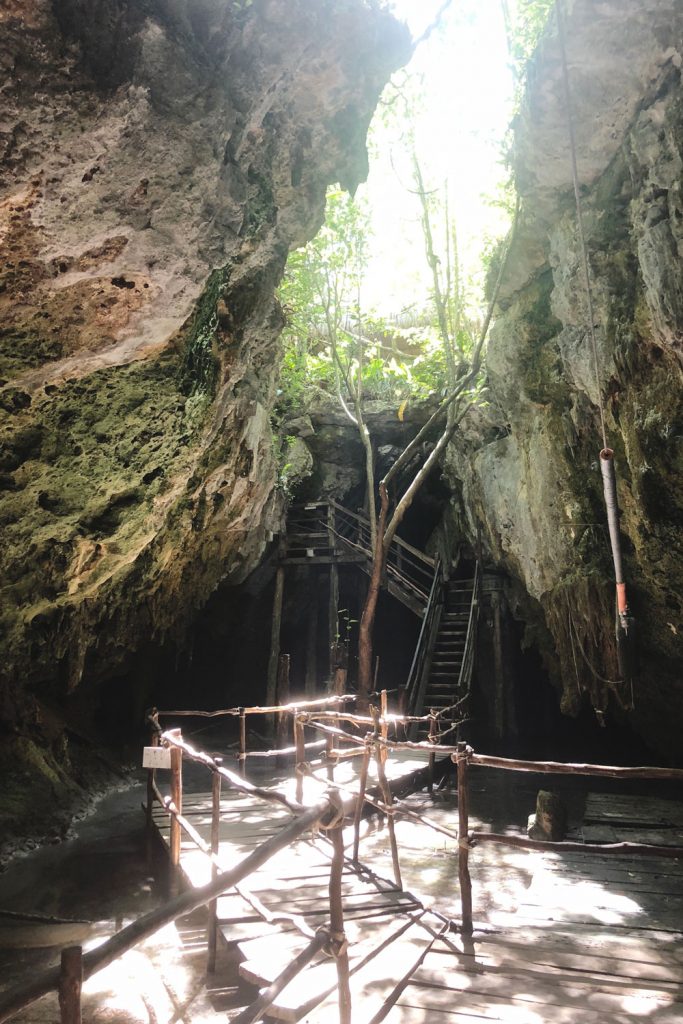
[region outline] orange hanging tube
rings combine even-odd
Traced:
[[[628,632],[629,609],[623,571],[616,486],[616,477],[614,463],[614,451],[609,448],[603,448],[600,453],[600,464],[603,481],[603,486],[615,575],[616,587],[617,607],[620,623],[624,631]]]

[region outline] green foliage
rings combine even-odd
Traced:
[[[516,0],[511,9],[508,0],[502,0],[505,19],[511,65],[515,79],[518,104],[521,96],[528,66],[555,6],[555,0]]]
[[[225,285],[226,271],[218,269],[214,271],[210,276],[204,291],[199,300],[189,328],[183,360],[180,372],[182,393],[191,396],[199,392],[212,395],[215,390],[219,364],[214,349],[215,340],[218,323],[216,307]]]
[[[444,361],[438,336],[427,320],[424,328],[404,330],[360,309],[358,299],[367,262],[367,241],[370,233],[368,213],[364,207],[338,188],[329,192],[325,223],[318,236],[304,248],[291,254],[279,295],[287,317],[280,384],[279,415],[295,411],[306,404],[306,394],[316,389],[342,393],[346,401],[353,402],[354,394],[399,404],[408,397],[424,397],[444,384]]]

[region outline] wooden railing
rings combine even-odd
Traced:
[[[435,570],[435,560],[399,537],[394,536],[387,555],[386,564],[386,575],[401,587],[414,594],[422,604],[426,604],[433,582]],[[336,535],[341,542],[361,552],[371,561],[372,557],[371,536],[369,521],[363,514],[352,512],[331,499],[329,504],[334,513],[333,526]]]
[[[369,519],[360,513],[353,512],[335,501],[331,500],[292,507],[288,512],[286,545],[288,561],[304,561],[306,554],[325,556],[341,549],[356,555],[361,566],[369,571],[373,557]],[[421,613],[427,601],[434,577],[435,560],[395,535],[388,551],[385,569],[388,586],[394,585],[412,598]]]
[[[683,856],[683,847],[624,842],[614,843],[589,843],[566,841],[535,840],[522,836],[469,830],[469,766],[483,766],[505,770],[549,774],[581,775],[622,779],[639,779],[683,781],[683,770],[653,767],[622,767],[588,764],[527,761],[477,754],[463,742],[458,744],[451,758],[457,764],[458,782],[459,841],[458,848],[461,900],[462,930],[465,935],[473,932],[472,903],[472,888],[469,870],[469,851],[478,844],[490,843],[534,850],[594,853],[613,855],[642,855],[675,858]]]
[[[638,854],[671,857],[683,857],[683,848],[635,843],[590,844],[573,842],[546,842],[495,833],[469,830],[469,768],[475,765],[524,772],[578,774],[625,779],[683,780],[683,770],[651,767],[629,768],[595,765],[523,761],[477,754],[464,743],[437,748],[458,766],[458,829],[450,829],[398,801],[388,781],[385,764],[392,751],[418,750],[433,756],[435,746],[429,741],[401,741],[394,737],[414,722],[431,719],[388,713],[386,691],[381,691],[379,708],[371,708],[371,715],[357,715],[345,707],[356,698],[348,695],[275,707],[233,708],[215,712],[179,711],[152,714],[151,721],[157,742],[172,750],[171,794],[163,796],[150,769],[148,820],[152,824],[151,804],[157,800],[170,816],[177,841],[170,843],[175,863],[179,862],[181,830],[210,858],[212,880],[199,888],[188,890],[138,919],[83,956],[80,946],[64,950],[59,964],[37,973],[32,979],[0,994],[0,1024],[50,991],[59,991],[62,1024],[79,1023],[81,983],[168,924],[202,906],[209,907],[208,951],[210,969],[215,955],[215,899],[235,887],[265,920],[285,920],[311,938],[308,946],[281,973],[271,986],[235,1019],[241,1024],[252,1024],[262,1017],[282,989],[311,961],[324,944],[337,963],[340,1024],[350,1024],[349,967],[345,937],[341,878],[344,861],[343,823],[346,817],[354,822],[354,860],[358,863],[359,825],[364,804],[381,811],[387,816],[396,884],[401,885],[399,854],[393,821],[400,816],[420,823],[457,842],[462,909],[460,929],[466,936],[473,932],[471,879],[469,873],[469,852],[478,844],[486,842],[539,850],[598,852],[602,854]],[[192,748],[177,730],[159,732],[158,717],[192,715],[205,717],[238,716],[242,725],[247,714],[275,714],[291,718],[297,774],[295,799],[280,791],[256,786],[223,766],[222,759]],[[330,871],[328,926],[311,936],[309,926],[296,915],[275,915],[240,884],[281,850],[317,825],[325,829],[333,847]],[[221,781],[240,792],[287,807],[293,818],[281,831],[267,839],[238,864],[225,870],[218,857],[218,829]],[[333,763],[352,757],[360,760],[359,791],[353,791],[337,783],[311,807],[303,805],[304,728],[313,728],[325,737],[326,759]],[[182,814],[182,759],[188,759],[206,766],[212,777],[212,839],[208,843]],[[369,761],[374,753],[380,785],[372,792],[367,787]],[[250,755],[241,739],[239,765]],[[453,923],[431,908],[452,929]]]

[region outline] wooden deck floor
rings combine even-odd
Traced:
[[[380,1019],[407,1024],[471,1024],[494,1020],[520,1024],[683,1024],[683,864],[680,860],[493,850],[475,850],[471,857],[475,904],[475,936],[471,942],[444,928],[444,921],[434,910],[457,911],[453,891],[419,898],[368,871],[358,873],[348,863],[343,880],[351,963],[354,1024],[376,1024]],[[305,838],[277,856],[244,884],[272,911],[301,915],[312,930],[327,921],[330,848],[323,836]],[[243,896],[233,892],[218,900],[220,926],[224,939],[239,952],[241,977],[260,987],[269,984],[309,941],[288,923],[265,923]],[[683,810],[678,802],[590,793],[581,830],[586,840],[638,839],[647,842],[682,844]],[[336,974],[334,962],[323,954],[282,992],[268,1016],[278,1020],[325,1024],[336,1019]],[[286,809],[226,793],[221,828],[220,857],[226,866],[241,859],[289,818]],[[525,880],[513,905],[485,901],[482,891],[523,859]],[[191,885],[207,881],[210,869],[204,855],[184,842],[180,866]],[[184,812],[204,835],[208,835],[210,797],[199,793],[185,801]],[[392,775],[414,771],[415,760],[392,761]],[[157,818],[162,836],[167,837],[168,829],[160,813]],[[457,871],[451,871],[452,889],[457,889]],[[309,785],[308,800],[317,798]]]

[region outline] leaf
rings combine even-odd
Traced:
[[[401,403],[399,407],[397,415],[400,422],[404,422],[404,413],[408,403],[408,399],[404,399]]]

